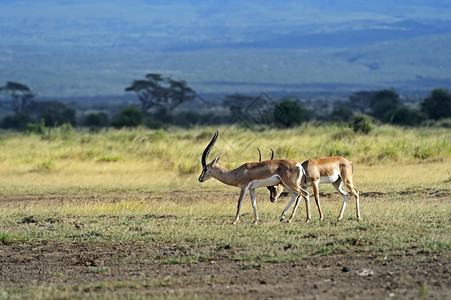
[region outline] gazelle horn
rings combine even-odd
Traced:
[[[217,129],[212,139],[208,145],[205,149],[202,156],[201,163],[202,161],[202,165],[204,168],[207,164],[207,162],[208,156],[214,144],[215,143],[218,136],[218,131]]]
[[[259,154],[259,162],[261,162],[261,152],[259,148],[257,147]],[[270,148],[271,150],[271,154],[272,152],[271,157],[270,159],[272,160],[274,157],[274,152],[272,148]]]

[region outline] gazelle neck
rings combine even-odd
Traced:
[[[225,184],[233,186],[237,186],[235,173],[234,170],[230,170],[216,164],[210,171],[212,174],[214,178]]]

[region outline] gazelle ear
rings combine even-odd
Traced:
[[[212,163],[212,166],[213,168],[219,159],[219,157],[217,157],[212,161],[211,165]]]

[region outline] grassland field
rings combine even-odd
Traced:
[[[200,157],[216,128],[150,130],[143,128],[93,132],[65,127],[50,129],[40,134],[1,133],[0,142],[0,299],[33,299],[90,298],[94,299],[187,298],[269,298],[273,297],[330,298],[407,298],[441,298],[450,293],[451,199],[451,130],[442,128],[418,128],[414,129],[380,126],[368,135],[357,135],[345,127],[305,125],[291,129],[220,127],[218,140],[209,157],[220,156],[219,164],[233,169],[245,162],[258,160],[257,146],[269,158],[270,148],[274,149],[276,158],[290,158],[301,162],[307,158],[341,155],[354,162],[354,183],[361,192],[361,222],[355,219],[355,200],[349,200],[343,221],[336,222],[342,199],[329,184],[319,186],[325,220],[319,221],[315,203],[311,200],[312,222],[305,224],[305,210],[302,204],[292,225],[277,222],[288,198],[270,204],[267,189],[257,191],[257,204],[261,221],[255,227],[250,200],[244,202],[239,223],[232,227],[239,190],[212,179],[202,184],[197,181],[201,168]],[[354,283],[341,285],[340,281]],[[295,275],[286,270],[296,270]]]

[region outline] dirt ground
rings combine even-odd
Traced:
[[[125,281],[170,282],[172,284],[144,284],[139,286],[113,285],[104,292],[111,293],[132,289],[149,296],[156,295],[196,295],[203,298],[245,298],[268,299],[274,298],[331,299],[412,299],[422,298],[433,299],[451,299],[451,259],[448,253],[437,254],[420,252],[412,249],[387,258],[381,253],[360,252],[350,249],[345,253],[314,257],[298,262],[272,263],[253,264],[249,262],[232,260],[234,249],[215,249],[215,259],[195,263],[175,264],[153,263],[149,258],[170,253],[174,245],[164,244],[153,245],[126,243],[109,244],[81,243],[40,243],[38,244],[17,244],[0,246],[0,287],[69,286]]]
[[[164,293],[188,293],[208,297],[235,296],[253,298],[273,298],[340,299],[349,298],[370,299],[399,298],[403,299],[420,297],[425,292],[430,299],[449,299],[451,291],[450,259],[444,255],[424,254],[409,252],[386,259],[375,254],[348,253],[317,257],[294,263],[268,263],[248,268],[247,263],[229,260],[224,252],[218,259],[190,264],[151,264],[134,263],[121,264],[121,261],[137,261],[144,260],[158,252],[165,252],[171,247],[167,245],[150,249],[142,246],[122,244],[114,245],[92,244],[40,244],[5,246],[0,247],[0,287],[19,287],[69,285],[125,280],[149,280],[176,279],[181,283],[167,287],[143,287],[147,292]],[[101,267],[108,267],[108,272],[92,272]]]

